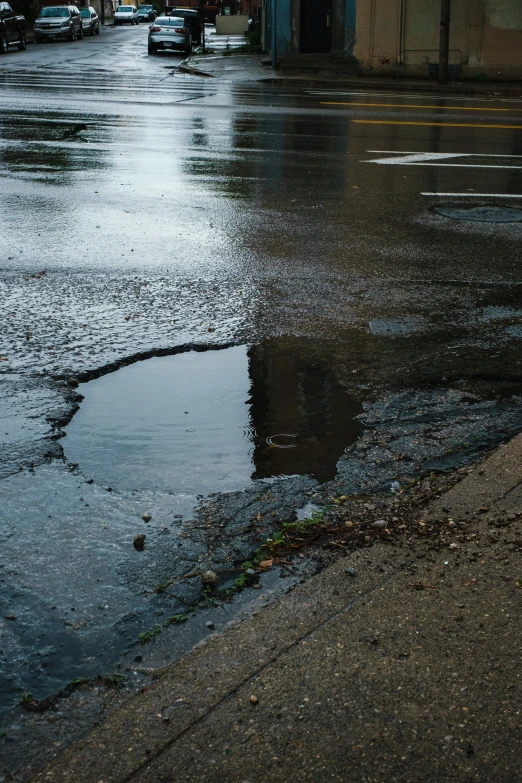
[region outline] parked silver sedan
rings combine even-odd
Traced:
[[[100,24],[98,15],[95,9],[89,6],[89,7],[80,9],[80,14],[82,19],[84,35],[90,34],[91,36],[100,34]]]
[[[190,29],[185,26],[185,20],[182,18],[159,16],[149,28],[148,45],[148,55],[154,55],[159,50],[181,50],[187,55],[191,54],[192,46],[192,39]]]

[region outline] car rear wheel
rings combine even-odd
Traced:
[[[156,53],[156,48],[149,44],[148,47],[148,54],[151,55],[155,55]]]
[[[27,49],[25,33],[21,30],[20,34],[18,46],[19,51],[23,51]]]
[[[0,54],[6,54],[8,50],[8,46],[7,39],[5,33],[1,33],[3,34],[0,34]]]

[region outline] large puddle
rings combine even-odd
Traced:
[[[19,701],[24,691],[41,700],[77,678],[94,677],[120,663],[125,677],[133,678],[134,650],[150,657],[148,667],[161,666],[210,633],[202,614],[201,579],[186,576],[206,567],[216,568],[226,587],[237,577],[236,569],[272,530],[291,518],[305,505],[316,482],[335,476],[337,460],[363,429],[355,418],[363,409],[346,390],[327,341],[277,338],[249,347],[194,351],[140,361],[80,386],[84,398],[62,441],[67,458],[80,467],[64,471],[58,462],[45,463],[29,473],[16,472],[1,483],[3,519],[9,520],[0,593],[0,612],[16,619],[6,627],[0,652],[0,717]],[[218,622],[224,624],[234,617],[238,606],[258,606],[258,593],[221,605]],[[141,646],[138,635],[158,626],[162,643]],[[272,588],[263,580],[263,595],[282,593],[286,584],[274,571]],[[169,629],[164,622],[170,617],[194,612],[189,622]],[[297,477],[268,485],[259,479],[292,475]],[[139,533],[147,539],[140,551],[132,544]],[[217,492],[196,510],[198,497]],[[172,579],[176,585],[169,590],[155,590]]]
[[[253,347],[240,346],[219,350],[185,353],[141,361],[80,386],[84,398],[79,411],[68,426],[64,449],[69,460],[79,464],[82,473],[99,484],[121,490],[148,489],[190,494],[243,490],[252,480],[298,474],[310,475],[322,481],[334,478],[337,459],[357,437],[363,427],[353,418],[363,410],[349,395],[315,351],[297,352],[284,341],[273,340]]]

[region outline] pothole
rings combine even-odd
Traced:
[[[456,204],[442,204],[434,207],[433,210],[438,214],[456,220],[483,222],[503,223],[512,222],[522,222],[522,210],[518,208],[483,204],[482,205],[470,204],[454,205]]]
[[[79,410],[66,429],[67,436],[63,443],[67,458],[80,466],[82,473],[97,483],[117,489],[146,489],[191,494],[243,490],[254,480],[305,473],[325,482],[335,476],[337,460],[363,429],[355,418],[363,409],[341,385],[327,359],[328,352],[309,341],[281,339],[252,346],[240,346],[219,350],[195,351],[141,361],[79,386],[84,399]]]

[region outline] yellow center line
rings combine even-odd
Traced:
[[[414,126],[431,126],[452,127],[475,128],[502,129],[522,129],[522,125],[490,124],[459,123],[437,122],[394,121],[392,120],[376,120],[352,119],[351,123],[366,124],[397,125]]]
[[[399,104],[377,103],[340,102],[329,102],[321,101],[320,105],[354,106],[361,107],[399,108],[412,109],[439,109],[453,111],[478,111],[501,112],[521,112],[522,109],[502,108],[478,107],[435,106],[433,105],[419,105]]]

